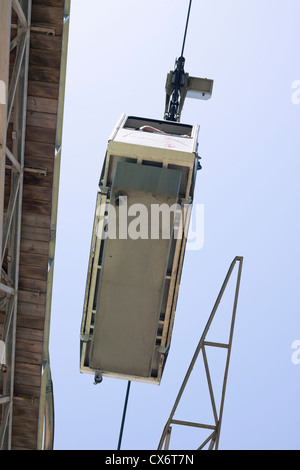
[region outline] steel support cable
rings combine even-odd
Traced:
[[[125,399],[121,424],[119,438],[117,450],[119,450],[121,449],[121,445],[124,427],[124,426],[126,415],[128,400],[130,389],[131,381],[128,381]]]
[[[187,16],[185,29],[183,41],[181,53],[181,56],[183,56],[184,49],[185,45],[186,36],[188,27],[189,20],[191,7],[192,1],[193,0],[190,0],[189,5]]]
[[[169,106],[168,112],[166,114],[167,120],[174,121],[179,120],[179,113],[178,113],[180,106],[180,90],[184,83],[185,78],[185,74],[184,69],[185,59],[183,56],[188,26],[189,22],[192,0],[190,0],[188,9],[183,40],[181,52],[181,56],[176,60],[176,68],[173,73],[172,80],[173,89],[171,93],[171,100]]]

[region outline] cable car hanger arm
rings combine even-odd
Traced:
[[[213,80],[191,77],[184,71],[185,59],[183,55],[189,19],[192,0],[190,0],[185,29],[181,53],[180,57],[176,61],[175,66],[175,70],[170,72],[167,76],[166,85],[166,97],[164,119],[171,121],[180,121],[181,112],[186,97],[191,97],[201,99],[208,99],[211,97],[213,85]]]

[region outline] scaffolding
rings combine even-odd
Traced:
[[[49,354],[49,333],[55,245],[58,192],[61,153],[65,79],[70,7],[70,0],[58,0],[54,2],[40,2],[36,0],[0,0],[0,259],[1,263],[0,280],[0,449],[49,449],[53,447],[54,418],[52,385]]]
[[[1,266],[0,281],[1,307],[6,307],[6,311],[3,328],[2,339],[3,348],[5,348],[5,362],[2,366],[5,370],[3,381],[3,390],[0,396],[0,402],[2,406],[2,418],[0,430],[0,449],[11,449],[13,396],[14,392],[14,365],[16,334],[16,323],[18,292],[21,223],[24,162],[24,151],[29,57],[30,37],[31,2],[26,0],[11,0],[0,2],[0,80],[4,91],[0,108],[0,254]],[[6,140],[7,130],[12,113],[14,109],[13,126],[13,142],[12,149],[8,149]],[[17,34],[11,41],[11,29],[12,7],[18,16]],[[5,182],[8,171],[10,175],[10,192],[8,202],[5,205]],[[16,50],[11,79],[9,81],[9,68],[11,53]]]

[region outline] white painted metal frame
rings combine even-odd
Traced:
[[[166,277],[170,282],[167,297],[167,302],[164,320],[159,321],[161,333],[156,339],[160,341],[158,370],[156,378],[152,376],[146,378],[101,371],[101,376],[106,377],[111,377],[154,384],[159,384],[161,379],[167,354],[170,346],[172,329],[173,325],[186,244],[187,232],[191,214],[195,176],[198,160],[198,156],[196,152],[199,126],[193,126],[188,151],[184,152],[173,147],[179,139],[177,135],[168,137],[168,148],[164,148],[164,145],[157,143],[151,134],[151,145],[139,145],[130,142],[130,137],[134,142],[138,141],[131,136],[135,132],[142,132],[133,130],[127,132],[130,136],[129,141],[118,141],[119,135],[119,130],[126,123],[127,116],[123,115],[111,136],[108,145],[97,198],[91,246],[82,321],[80,334],[81,340],[80,369],[82,373],[96,374],[100,372],[90,368],[88,363],[89,345],[93,334],[95,310],[93,306],[97,279],[97,273],[102,267],[98,260],[101,247],[103,241],[101,235],[104,229],[105,207],[109,199],[110,186],[117,159],[131,159],[137,162],[131,164],[143,164],[143,161],[160,163],[165,169],[170,164],[186,169],[187,173],[186,185],[184,189],[184,193],[180,198],[180,203],[182,208],[178,223],[182,232],[182,237],[177,237],[171,271]],[[172,123],[175,127],[178,123]]]
[[[197,450],[201,450],[208,445],[208,450],[217,450],[219,445],[221,426],[224,404],[227,381],[234,329],[242,268],[243,258],[238,256],[233,259],[220,291],[207,323],[197,347],[178,394],[169,417],[166,423],[157,449],[161,450],[164,446],[165,451],[169,449],[172,427],[172,425],[180,425],[211,430],[210,434],[201,444]],[[214,424],[204,424],[200,423],[174,419],[175,413],[200,352],[202,352],[203,359],[210,399],[210,403],[214,419]],[[219,305],[235,266],[238,261],[239,264],[236,282],[234,299],[231,320],[228,343],[223,343],[206,341],[207,335],[214,318]],[[224,370],[222,391],[218,410],[216,404],[206,352],[206,347],[223,348],[227,349],[226,361]]]
[[[31,0],[0,0],[0,82],[4,90],[4,95],[0,101],[0,260],[1,264],[0,279],[0,306],[6,308],[3,330],[1,341],[5,343],[6,363],[1,366],[1,374],[3,374],[3,389],[0,393],[0,404],[2,408],[2,418],[0,426],[0,449],[9,450],[12,444],[12,427],[14,384],[14,373],[18,287],[22,203],[25,135],[29,53],[30,39]],[[18,19],[17,36],[11,41],[11,31],[12,9],[16,12]],[[13,140],[12,149],[7,148],[7,130],[13,112]],[[4,204],[5,188],[5,180],[10,177],[11,182],[9,199],[7,208]],[[16,54],[11,78],[9,80],[9,71],[11,52],[16,48]]]

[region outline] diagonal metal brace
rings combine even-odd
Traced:
[[[165,425],[161,438],[157,449],[161,450],[165,444],[164,450],[169,448],[170,437],[172,425],[180,425],[208,429],[213,431],[198,448],[199,451],[210,441],[209,450],[218,449],[224,404],[229,366],[236,313],[242,269],[243,258],[238,256],[233,259],[224,281],[211,313],[196,349],[193,357],[182,384],[169,417]],[[201,351],[202,351],[203,358],[208,386],[210,395],[211,405],[214,417],[214,424],[205,424],[173,419],[175,413],[188,381],[195,364]],[[236,263],[239,263],[235,291],[231,321],[228,344],[206,341],[206,337],[224,293]],[[219,408],[219,411],[217,411],[207,360],[205,348],[207,346],[227,349],[227,354],[224,372],[222,390]]]

